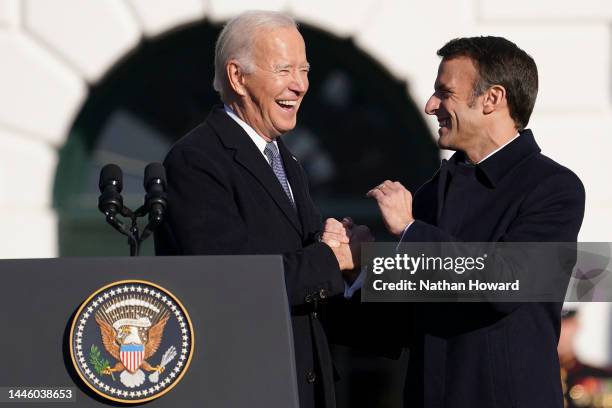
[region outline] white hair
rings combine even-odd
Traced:
[[[282,27],[293,27],[297,28],[297,24],[293,18],[280,12],[254,10],[244,12],[228,21],[220,33],[215,46],[214,71],[213,87],[220,94],[221,100],[225,102],[229,91],[229,87],[226,69],[227,62],[232,59],[237,60],[243,70],[248,73],[254,70],[251,53],[252,52],[253,40],[257,31],[262,28],[266,28],[270,29]]]

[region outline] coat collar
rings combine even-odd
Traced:
[[[215,106],[209,115],[206,121],[216,132],[222,144],[227,148],[235,151],[234,160],[241,165],[257,179],[298,232],[302,235],[302,227],[295,209],[293,208],[272,169],[254,143],[242,128],[223,111],[223,106]],[[289,153],[280,140],[277,140],[278,145],[297,206],[298,198],[298,192],[301,188],[288,162],[293,161]]]
[[[541,151],[534,138],[533,133],[528,128],[520,132],[520,136],[480,164],[476,165],[476,175],[484,182],[494,189],[508,173],[515,167],[528,157]],[[449,171],[452,171],[453,167],[458,165],[466,161],[466,155],[462,152],[458,150],[449,160]]]
[[[531,131],[527,129],[520,132],[520,136],[480,164],[476,165],[475,174],[478,180],[490,188],[495,188],[503,178],[525,159],[533,154],[539,153],[540,149],[535,140]],[[438,179],[437,188],[437,202],[436,221],[439,226],[448,185],[457,166],[466,161],[466,156],[462,151],[458,151],[453,154],[449,160],[443,159],[440,167],[431,180]]]

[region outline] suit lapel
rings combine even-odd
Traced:
[[[241,149],[236,152],[235,160],[255,176],[255,177],[266,190],[284,214],[301,235],[302,229],[295,210],[292,206],[280,183],[276,177],[272,169],[253,143],[252,149]]]
[[[212,111],[207,121],[216,131],[221,141],[226,147],[235,151],[234,159],[243,167],[255,177],[300,235],[302,234],[302,228],[296,212],[293,208],[280,183],[276,177],[272,169],[256,146],[250,138],[239,125],[224,112],[222,107]],[[295,196],[296,193],[294,187],[292,183],[292,191]],[[291,184],[293,180],[289,177]]]
[[[447,189],[448,175],[448,161],[445,159],[443,159],[437,175],[438,177],[437,199],[436,220],[436,225],[440,226],[445,197]]]
[[[310,212],[306,207],[310,204],[305,190],[309,187],[304,182],[298,162],[285,146],[283,141],[277,138],[277,142],[289,182],[291,186],[293,196],[296,207],[301,223],[302,231],[303,229],[302,235],[306,234],[310,227],[310,220],[308,219]]]

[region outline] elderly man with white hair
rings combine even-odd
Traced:
[[[292,312],[300,407],[335,407],[332,366],[326,338],[317,316],[320,300],[343,292],[345,288],[344,278],[353,273],[355,266],[348,246],[328,245],[317,240],[322,226],[319,213],[312,202],[305,173],[298,161],[286,148],[279,136],[295,128],[298,110],[309,86],[308,78],[309,64],[307,60],[304,41],[293,19],[281,13],[257,11],[242,14],[229,21],[220,34],[216,44],[214,89],[219,92],[223,105],[213,109],[205,121],[177,142],[168,154],[164,163],[167,172],[169,205],[166,224],[156,233],[156,252],[160,255],[221,254],[283,254],[287,294]]]

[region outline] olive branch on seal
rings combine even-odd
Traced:
[[[92,345],[89,356],[89,361],[99,376],[105,369],[110,368],[110,364],[108,360],[102,359],[101,354],[99,349],[96,345]],[[115,380],[114,376],[112,372],[110,372],[113,381]]]

